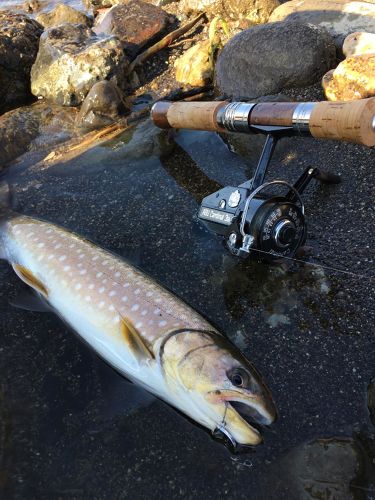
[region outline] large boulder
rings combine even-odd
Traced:
[[[307,86],[319,81],[323,74],[335,65],[336,57],[335,46],[331,37],[325,30],[312,25],[295,22],[279,22],[254,27],[236,35],[224,47],[218,58],[216,69],[216,83],[222,93],[235,98],[253,98],[264,95],[278,93],[282,89]]]
[[[0,11],[0,113],[5,111],[20,104],[31,97],[30,86],[30,71],[37,55],[38,49],[39,39],[43,29],[41,25],[27,16],[22,14],[13,13],[7,10]]]
[[[87,26],[91,26],[93,22],[93,19],[82,12],[68,5],[58,4],[54,9],[49,12],[43,12],[36,16],[36,20],[43,26],[46,28],[66,23],[73,23],[82,24]]]
[[[125,85],[125,74],[128,64],[128,60],[124,55],[122,42],[113,36],[97,36],[90,28],[80,25],[64,24],[44,32],[40,40],[39,51],[31,72],[31,83],[32,93],[36,96],[45,98],[57,104],[72,106],[80,104],[84,99],[95,82],[106,79],[112,80],[121,87]]]
[[[344,38],[350,33],[357,31],[375,32],[375,3],[357,1],[339,0],[293,0],[283,4],[275,10],[270,17],[269,22],[289,20],[287,21],[297,21],[310,23],[327,29],[334,38],[338,48],[341,48]]]
[[[280,4],[279,0],[180,0],[180,7],[184,12],[188,14],[196,12],[204,12],[210,16],[214,16],[219,15],[227,20],[232,19],[237,19],[246,18],[255,24],[259,24],[267,22],[271,14]]]
[[[169,22],[170,16],[164,11],[158,7],[140,0],[129,0],[126,4],[120,5],[116,5],[107,11],[93,30],[98,34],[113,34],[122,41],[128,54],[132,56],[136,55],[145,44],[162,33],[165,29]]]
[[[113,83],[105,80],[100,82],[95,83],[86,97],[78,114],[76,120],[76,126],[84,131],[88,131],[100,128],[108,125],[116,121],[127,112],[129,112],[129,107],[125,101],[119,88]]]

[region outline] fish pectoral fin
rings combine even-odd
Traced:
[[[121,317],[120,327],[123,338],[124,338],[129,349],[136,359],[139,361],[151,360],[154,359],[154,355],[149,349],[144,342],[138,330],[134,326],[128,318]]]
[[[46,288],[40,280],[36,278],[32,272],[24,266],[17,264],[12,264],[13,269],[20,279],[28,285],[38,291],[43,297],[48,298],[48,292]]]

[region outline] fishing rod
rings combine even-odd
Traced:
[[[260,253],[267,259],[283,257],[293,257],[306,240],[307,228],[302,194],[313,179],[325,184],[336,184],[340,182],[340,177],[317,168],[307,168],[294,184],[278,179],[266,182],[265,177],[278,140],[283,137],[298,136],[309,136],[320,139],[346,141],[371,147],[375,145],[375,97],[349,102],[272,102],[262,103],[240,102],[174,102],[160,101],[155,103],[151,111],[152,120],[160,128],[188,129],[221,132],[235,132],[251,134],[263,134],[267,137],[253,177],[238,186],[226,186],[207,196],[202,200],[197,217],[213,232],[223,237],[230,252],[237,256],[246,257],[253,251]],[[280,186],[287,191],[285,195],[277,194],[273,189]]]

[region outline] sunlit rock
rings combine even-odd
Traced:
[[[175,62],[176,76],[176,80],[181,83],[193,86],[203,86],[212,80],[213,72],[212,63],[210,57],[210,41],[203,41],[197,43],[189,49]]]
[[[309,23],[325,28],[334,38],[337,46],[341,48],[344,38],[350,33],[357,31],[375,32],[375,4],[371,2],[336,0],[293,0],[288,2],[284,3],[273,12],[269,20],[270,22],[281,21],[297,21]]]
[[[30,85],[30,71],[37,55],[39,39],[43,29],[41,25],[27,16],[26,15],[13,13],[8,10],[0,11],[0,113],[5,111],[20,104],[26,100],[31,98]]]
[[[371,33],[361,32],[352,33],[345,38],[343,46],[343,52],[346,57],[362,54],[371,53],[375,54],[375,34]]]
[[[326,30],[312,25],[295,22],[285,23],[281,22],[257,26],[236,35],[227,43],[219,55],[216,67],[216,83],[222,93],[237,98],[253,98],[263,95],[277,93],[283,88],[302,87],[315,83],[321,78],[324,73],[335,65],[336,57],[336,50],[332,39]]]
[[[215,16],[219,15],[227,20],[234,19],[248,19],[255,24],[266,23],[274,9],[277,8],[280,4],[279,0],[181,0],[180,4],[182,9],[185,13],[200,12],[205,12],[209,15]]]
[[[47,30],[43,34],[40,41],[39,51],[31,72],[31,86],[32,92],[35,96],[45,98],[57,104],[72,106],[80,104],[84,99],[94,83],[106,79],[111,80],[121,87],[125,85],[125,72],[129,62],[123,52],[123,44],[119,39],[113,36],[98,36],[89,28],[81,25],[65,24]]]
[[[358,54],[347,58],[338,65],[336,69],[329,72],[323,77],[322,84],[327,99],[333,101],[346,101],[366,98],[375,96],[375,52],[371,54]]]
[[[136,55],[144,45],[159,35],[164,31],[170,20],[170,16],[160,8],[140,0],[129,0],[126,4],[120,5],[116,5],[109,10],[100,18],[100,22],[94,27],[94,31],[98,34],[116,35],[124,44],[126,51],[132,55]]]
[[[91,26],[93,20],[88,16],[84,13],[68,5],[58,4],[52,11],[40,13],[36,18],[39,23],[46,28],[59,25],[65,23],[74,23],[81,24],[87,26]]]
[[[102,81],[94,84],[84,101],[76,120],[76,126],[85,131],[93,130],[110,124],[116,121],[123,115],[130,110],[124,99],[119,88],[111,82],[107,81]]]

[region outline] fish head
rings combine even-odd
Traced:
[[[238,444],[245,445],[258,445],[262,440],[261,434],[253,424],[264,425],[270,425],[276,418],[277,412],[269,390],[252,364],[228,341],[220,335],[214,332],[186,331],[173,336],[166,345],[163,353],[165,370],[170,383],[180,392],[180,397],[184,402],[184,411],[202,424],[211,429],[215,433],[224,434],[234,446]]]

